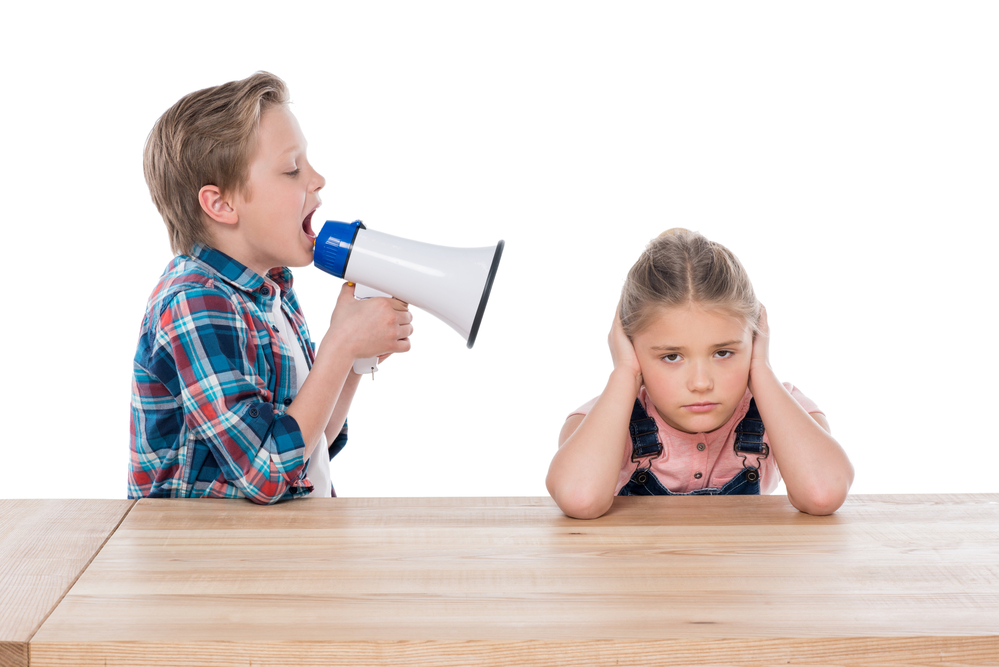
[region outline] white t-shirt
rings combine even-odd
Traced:
[[[296,392],[301,389],[309,372],[308,362],[298,340],[295,327],[281,308],[281,298],[275,298],[272,303],[271,323],[279,329],[279,339],[283,348],[290,348],[295,364],[297,385]],[[307,463],[307,475],[315,488],[309,497],[332,497],[332,489],[328,445],[324,432]],[[276,294],[281,294],[277,285],[266,279]]]

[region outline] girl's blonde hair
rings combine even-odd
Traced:
[[[759,328],[760,305],[744,267],[732,252],[720,244],[707,239],[699,233],[674,227],[651,241],[629,272],[624,285],[619,306],[619,314],[625,333],[631,338],[645,329],[656,316],[658,308],[684,306],[693,303],[720,310],[744,320],[755,334]]]

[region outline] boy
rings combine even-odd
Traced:
[[[305,138],[289,108],[285,82],[273,75],[261,71],[249,78],[188,94],[161,116],[148,137],[144,153],[144,172],[153,200],[166,223],[175,256],[149,299],[134,360],[129,497],[246,497],[261,504],[310,494],[332,496],[328,462],[346,442],[345,418],[360,377],[350,371],[354,359],[410,350],[411,316],[405,303],[389,298],[353,299],[353,287],[345,283],[318,351],[314,347],[292,287],[291,267],[311,264],[315,234],[311,223],[325,179],[307,162]]]

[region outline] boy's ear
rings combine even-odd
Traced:
[[[227,199],[222,194],[219,188],[214,185],[204,185],[199,192],[199,202],[201,207],[210,218],[217,222],[225,224],[235,224],[238,220],[238,216],[235,210]]]

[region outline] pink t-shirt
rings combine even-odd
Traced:
[[[663,450],[662,455],[652,461],[651,468],[661,483],[673,493],[685,493],[704,488],[717,488],[724,485],[744,468],[743,458],[734,451],[735,429],[748,411],[752,396],[748,389],[732,416],[723,426],[709,433],[690,434],[677,430],[664,422],[651,402],[644,385],[638,397],[649,416],[655,420]],[[760,467],[761,475],[761,493],[771,494],[780,482],[780,474],[773,453],[759,461],[756,455],[747,454],[747,464]],[[623,437],[627,445],[615,492],[615,496],[629,480],[638,464],[631,461],[631,440],[627,432]],[[789,383],[783,383],[794,398],[808,413],[822,413],[817,405]],[[588,402],[569,415],[579,414],[587,415],[598,397]],[[763,439],[769,447],[769,439],[766,434]],[[699,450],[699,443],[705,446]]]

